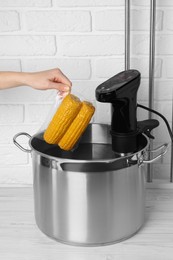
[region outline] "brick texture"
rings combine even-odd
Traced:
[[[2,103],[5,101],[14,103],[19,103],[23,102],[25,105],[25,103],[36,102],[45,102],[43,103],[49,102],[49,103],[54,101],[56,95],[56,91],[54,90],[41,91],[33,89],[26,87],[20,87],[22,88],[17,88],[5,90],[1,90],[0,98],[0,102]]]
[[[3,167],[11,165],[13,166],[16,165],[24,165],[28,164],[28,155],[20,150],[16,147],[9,145],[11,146],[4,145],[6,146],[1,146],[0,153],[0,168]]]
[[[40,124],[2,124],[4,125],[0,125],[0,145],[7,144],[12,144],[13,142],[13,138],[17,133],[21,132],[25,132],[31,135],[37,134],[36,133],[40,127]],[[29,143],[28,142],[28,140],[25,140],[25,142],[23,140],[22,143]]]
[[[160,36],[157,37],[156,48],[156,53],[160,55],[169,55],[173,53],[173,35],[168,35],[169,34]]]
[[[90,0],[86,1],[76,0],[65,0],[67,1],[59,0],[53,0],[53,5],[55,6],[62,7],[60,6],[65,7],[78,7],[78,6],[82,7],[86,7],[91,6],[91,7],[100,6],[120,6],[124,4],[121,0],[106,0],[108,1],[102,0]]]
[[[0,117],[0,124],[9,124],[14,123],[14,124],[18,123],[22,123],[24,120],[24,109],[22,105],[10,105],[12,104],[2,105],[1,103],[0,108],[0,112],[1,110]]]
[[[14,0],[16,1],[10,0],[0,0],[0,6],[3,7],[47,7],[51,6],[51,0]]]
[[[48,12],[46,11],[38,12],[34,11],[32,12],[28,12],[26,15],[26,26],[29,32],[30,31],[46,31],[51,32],[49,31],[62,32],[86,32],[91,31],[91,20],[90,13],[86,11],[52,11]]]
[[[115,59],[110,58],[106,59],[105,58],[103,59],[98,59],[96,62],[96,73],[98,77],[106,78],[114,75],[119,72],[119,71],[124,70],[124,59],[113,58]],[[149,64],[148,59],[144,57],[143,59],[133,58],[131,60],[131,68],[138,68],[138,69],[141,73],[143,78],[144,78],[148,77],[149,71]],[[161,59],[156,59],[155,64],[155,76],[156,78],[161,77],[162,61]]]
[[[21,71],[21,64],[19,59],[1,59],[0,62],[0,71]]]
[[[0,14],[0,31],[3,32],[18,31],[20,28],[19,14],[15,11],[1,11]]]
[[[42,125],[45,120],[48,115],[51,108],[51,105],[41,104],[42,105],[36,104],[30,104],[28,107],[27,105],[26,118],[29,124],[30,123],[36,123]]]
[[[68,56],[77,56],[75,57],[84,56],[97,56],[108,55],[123,54],[124,50],[123,45],[123,36],[121,35],[90,35],[86,36],[66,36],[62,37],[62,43],[63,49],[62,51],[63,55]]]
[[[163,26],[165,30],[169,30],[172,31],[173,29],[173,20],[172,11],[167,10],[166,12],[165,10],[165,17],[164,21]]]
[[[24,36],[19,36],[13,35],[15,36],[0,36],[0,55],[5,56],[15,56],[26,55],[26,56],[30,55],[34,56],[35,55],[53,55],[56,53],[55,38],[52,36],[35,36],[37,35],[31,36],[30,35]]]
[[[32,72],[36,71],[47,70],[53,68],[59,67],[71,80],[75,80],[75,79],[79,80],[81,79],[85,80],[86,79],[90,79],[91,73],[91,67],[90,60],[88,59],[71,59],[65,58],[67,59],[57,58],[51,59],[46,58],[48,59],[33,59],[35,60],[30,59],[26,59],[22,60],[22,70],[24,71],[28,71]]]
[[[124,10],[105,10],[103,11],[99,11],[95,13],[95,18],[94,16],[95,22],[95,29],[101,31],[111,31],[113,30],[120,31],[124,30]],[[149,10],[132,10],[131,17],[131,28],[132,30],[141,31],[148,31],[148,29],[150,25],[150,14]],[[161,30],[162,26],[163,12],[158,10],[156,16],[156,30]],[[136,21],[140,21],[141,22],[136,22]]]
[[[95,24],[94,29],[100,31],[110,31],[114,30],[121,31],[124,29],[124,11],[122,10],[106,10],[104,11],[100,11],[96,12],[94,16],[93,17],[95,21]],[[113,21],[115,22],[112,22]]]

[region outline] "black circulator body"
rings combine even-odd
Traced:
[[[123,71],[114,76],[101,84],[96,88],[96,97],[97,101],[111,103],[112,105],[111,133],[112,139],[112,149],[117,153],[121,154],[125,154],[129,153],[136,152],[138,148],[138,137],[140,133],[147,129],[148,122],[150,126],[149,120],[143,121],[138,124],[137,119],[137,93],[140,83],[141,75],[139,71],[132,69],[130,70]],[[153,128],[158,126],[157,121],[156,124]]]

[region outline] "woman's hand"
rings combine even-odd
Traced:
[[[56,89],[60,94],[62,96],[68,94],[71,90],[72,83],[71,82],[61,71],[61,70],[57,68],[49,70],[31,73],[26,72],[0,72],[0,89],[5,89],[20,86],[26,85],[31,87],[35,89],[42,90]]]
[[[32,73],[27,73],[26,78],[26,85],[28,85],[35,89],[42,90],[55,89],[63,93],[64,92],[70,92],[72,84],[70,80],[62,73],[60,69],[56,68],[56,69]]]

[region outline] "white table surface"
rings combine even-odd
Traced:
[[[33,194],[32,188],[0,188],[0,259],[5,260],[173,260],[173,189],[147,189],[146,208],[146,221],[144,227],[133,237],[120,243],[112,245],[100,247],[76,247],[62,244],[49,238],[40,231],[36,226],[34,217]]]

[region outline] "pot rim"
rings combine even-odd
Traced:
[[[138,161],[138,159],[139,159],[137,155],[140,154],[140,155],[144,153],[147,149],[149,147],[149,143],[150,143],[149,139],[146,135],[142,133],[141,135],[146,139],[146,144],[143,148],[138,151],[132,153],[126,154],[125,153],[122,157],[121,154],[119,157],[108,159],[86,160],[82,159],[83,160],[77,159],[72,159],[60,157],[52,156],[53,155],[48,155],[45,153],[39,151],[33,147],[32,142],[35,137],[42,133],[43,132],[38,132],[32,136],[31,137],[29,140],[29,144],[31,148],[31,152],[33,151],[42,156],[50,160],[59,161],[57,162],[64,163],[111,163],[115,162],[119,160],[128,160],[130,157],[130,159],[136,156],[136,160],[134,161]],[[92,123],[92,125],[99,125],[103,126],[110,127],[110,125],[106,124]],[[95,143],[97,143],[96,141]]]

